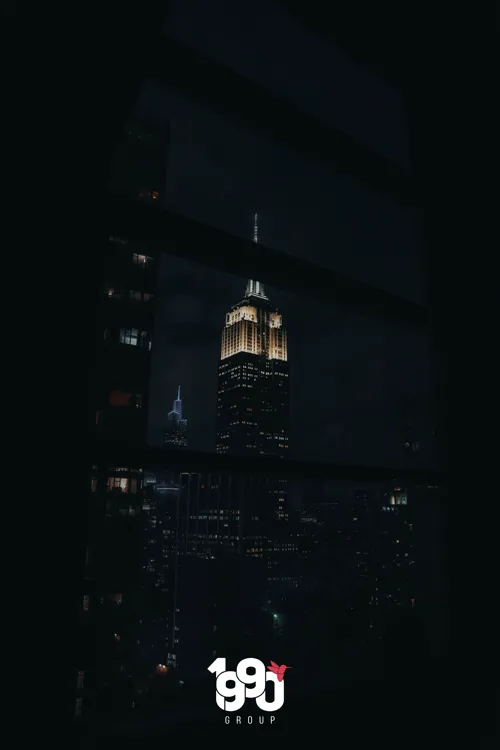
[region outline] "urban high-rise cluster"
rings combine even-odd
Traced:
[[[169,698],[176,695],[173,711],[179,710],[179,692],[186,695],[185,706],[195,711],[197,685],[207,679],[207,667],[219,654],[234,663],[250,655],[290,659],[297,672],[307,673],[312,662],[322,665],[315,679],[328,685],[345,672],[367,669],[360,643],[380,649],[388,614],[413,609],[418,599],[414,569],[413,495],[397,484],[377,491],[340,492],[319,480],[291,480],[286,473],[290,426],[290,367],[286,323],[259,281],[248,280],[242,299],[231,307],[223,320],[216,400],[216,451],[229,456],[269,457],[267,475],[249,476],[244,474],[134,466],[96,465],[91,476],[90,533],[86,545],[86,587],[82,597],[82,647],[77,666],[78,718],[166,716]],[[155,253],[122,237],[111,237],[103,262],[97,336],[97,364],[91,386],[97,438],[140,445],[146,435],[157,267]],[[166,162],[166,139],[137,123],[127,128],[120,149],[123,173],[118,183],[137,199],[161,206],[166,177],[146,166]],[[188,428],[179,386],[167,419],[164,442],[171,447],[188,448]],[[253,240],[258,242],[258,220],[254,215]]]

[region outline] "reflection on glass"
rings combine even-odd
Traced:
[[[415,331],[410,333],[261,284],[164,255],[159,264],[155,349],[152,360],[149,419],[149,439],[152,444],[163,445],[173,395],[181,384],[184,410],[189,417],[187,439],[190,449],[233,455],[265,455],[332,462],[395,466],[433,467],[434,461],[434,441],[427,341]]]
[[[412,680],[431,660],[439,638],[438,627],[442,581],[441,562],[434,552],[439,535],[439,488],[394,482],[365,484],[249,476],[202,471],[183,472],[152,468],[142,471],[111,467],[96,469],[95,508],[101,510],[100,533],[92,540],[88,580],[97,572],[84,602],[85,616],[103,644],[97,676],[88,690],[88,706],[96,706],[109,722],[123,721],[130,711],[145,721],[187,710],[191,718],[205,713],[207,669],[217,654],[233,667],[250,653],[267,661],[270,654],[292,665],[294,672],[286,675],[287,698],[305,700],[312,686],[303,676],[310,673],[310,663],[323,665],[315,675],[314,690],[345,690],[352,680],[380,680],[388,671],[399,680]]]

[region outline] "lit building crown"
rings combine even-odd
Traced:
[[[259,281],[248,279],[244,299],[232,308],[230,312],[226,314],[226,323],[222,334],[221,361],[241,352],[265,356],[269,359],[276,359],[287,361],[287,333],[283,326],[282,316],[271,308],[263,286]],[[258,243],[258,216],[254,213],[254,222],[253,241]]]
[[[268,298],[264,295],[262,286],[254,286],[260,283],[250,280],[247,285],[245,299],[234,307],[226,315],[226,322],[222,335],[221,360],[225,359],[241,352],[245,352],[256,355],[264,355],[269,359],[287,360],[287,333],[280,313],[272,309],[268,302]],[[256,305],[250,304],[255,297]]]
[[[217,452],[222,454],[253,455],[272,455],[283,459],[288,451],[289,395],[289,366],[287,352],[287,334],[281,314],[272,306],[260,282],[250,279],[246,286],[244,297],[227,312],[222,335],[217,397]],[[253,241],[258,242],[257,218],[255,214]],[[278,505],[279,517],[285,517],[283,506]],[[279,504],[284,501],[282,492],[277,499]]]

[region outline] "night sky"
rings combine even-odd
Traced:
[[[301,458],[400,465],[403,458],[401,400],[404,394],[421,394],[425,401],[428,390],[428,372],[424,339],[336,309],[318,305],[283,291],[265,288],[269,298],[283,314],[289,337],[289,357],[291,365],[291,454]],[[188,419],[190,447],[202,450],[214,450],[217,376],[222,328],[229,308],[243,297],[246,280],[165,256],[161,266],[159,295],[152,364],[150,438],[154,443],[161,443],[167,415],[175,396],[177,385],[181,385],[185,414]]]
[[[138,113],[160,123],[172,124],[167,187],[167,206],[180,213],[251,239],[253,210],[259,213],[259,236],[262,243],[306,258],[417,301],[422,301],[416,222],[412,211],[395,206],[388,198],[370,193],[351,180],[235,126],[154,84],[146,85],[138,104]],[[289,335],[292,399],[292,451],[295,456],[328,460],[402,464],[400,396],[405,393],[415,394],[428,406],[429,378],[425,339],[330,308],[319,308],[286,292],[286,267],[281,290],[266,290],[271,300],[282,312]],[[236,10],[232,2],[173,2],[168,31],[271,90],[284,93],[307,110],[405,166],[408,160],[403,108],[398,94],[354,65],[341,54],[307,35],[268,2],[241,0]],[[161,267],[151,389],[150,440],[159,443],[177,386],[181,383],[191,448],[214,449],[216,382],[221,333],[227,309],[241,299],[247,281],[165,257]]]

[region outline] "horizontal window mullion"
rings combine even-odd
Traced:
[[[374,191],[390,195],[398,203],[407,206],[414,205],[415,196],[412,178],[399,166],[360,143],[356,139],[302,111],[300,107],[282,97],[278,97],[225,65],[205,57],[192,48],[176,39],[166,36],[160,44],[155,44],[150,52],[150,76],[156,81],[164,84],[186,98],[233,122],[238,126],[254,131],[332,169],[337,173],[351,176]]]
[[[121,197],[109,196],[106,208],[106,222],[110,236],[125,236],[132,242],[141,243],[152,252],[163,252],[248,278],[254,278],[256,273],[262,282],[322,303],[345,308],[360,314],[417,328],[426,328],[428,323],[428,313],[425,307],[365,283],[324,268],[309,261],[233,235],[220,229],[206,225],[171,211],[161,211]]]
[[[130,469],[185,471],[191,473],[206,472],[219,473],[232,473],[242,475],[296,477],[345,481],[391,481],[396,479],[407,483],[437,485],[442,482],[437,471],[431,470],[341,464],[282,459],[278,463],[274,457],[238,457],[216,454],[211,454],[185,449],[170,449],[161,447],[129,445],[105,442],[93,446],[91,450],[92,464],[102,470],[114,466],[126,467]]]

